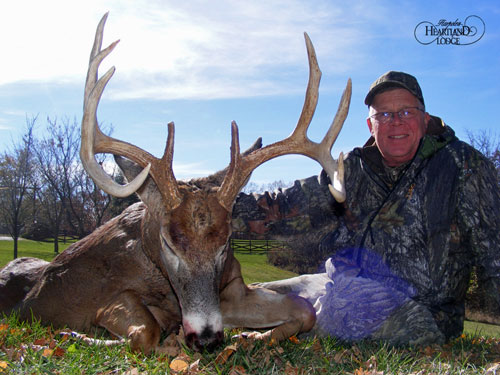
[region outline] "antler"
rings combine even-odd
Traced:
[[[329,186],[330,191],[338,202],[344,202],[346,197],[344,185],[343,153],[340,154],[338,161],[334,160],[331,155],[331,149],[340,131],[347,116],[351,97],[351,82],[349,78],[335,117],[326,135],[320,143],[313,142],[307,136],[307,131],[315,111],[318,99],[318,92],[321,75],[313,45],[306,32],[305,39],[309,62],[309,78],[304,105],[296,127],[292,134],[288,138],[257,150],[245,156],[240,155],[238,128],[233,120],[232,125],[231,161],[228,172],[218,192],[218,200],[227,210],[231,211],[234,199],[247,180],[251,172],[261,164],[275,157],[288,154],[301,154],[318,161],[329,176],[333,184]]]
[[[114,73],[115,67],[110,68],[102,77],[98,79],[98,68],[103,59],[111,53],[119,41],[115,41],[105,49],[101,50],[104,26],[108,15],[108,12],[102,18],[97,28],[93,47],[91,53],[85,88],[84,101],[84,110],[81,133],[82,141],[80,155],[84,168],[98,186],[107,193],[119,197],[125,197],[137,191],[150,173],[164,198],[167,209],[173,209],[181,203],[182,199],[172,167],[174,136],[174,123],[168,123],[168,134],[166,146],[163,157],[159,159],[145,151],[131,144],[115,139],[104,134],[99,128],[96,114],[99,101],[106,85]],[[127,157],[144,168],[138,176],[128,184],[120,185],[112,180],[95,160],[95,153],[110,153]]]

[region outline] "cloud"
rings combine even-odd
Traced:
[[[236,1],[224,0],[209,3],[199,0],[183,2],[160,0],[153,1],[93,0],[70,2],[63,0],[9,2],[0,6],[0,33],[12,36],[4,39],[4,50],[10,51],[10,58],[2,60],[3,68],[0,74],[0,84],[22,81],[48,81],[62,83],[78,83],[83,82],[95,28],[105,10],[110,11],[104,36],[104,46],[117,39],[121,40],[116,49],[102,64],[101,74],[113,64],[118,68],[105,95],[112,99],[150,98],[159,99],[190,98],[199,99],[271,95],[303,91],[307,72],[307,60],[302,33],[307,30],[315,44],[321,63],[323,59],[327,68],[339,72],[347,70],[360,59],[355,52],[362,40],[358,23],[339,22],[348,14],[362,23],[363,14],[357,1],[352,6],[336,5],[329,1],[277,0]]]
[[[176,178],[180,180],[184,180],[192,178],[200,177],[204,177],[215,173],[214,169],[210,169],[203,166],[203,163],[180,163],[174,161],[173,166],[174,173]]]

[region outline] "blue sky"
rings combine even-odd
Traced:
[[[261,0],[249,1],[91,0],[79,1],[57,0],[17,0],[0,4],[0,30],[2,49],[0,76],[0,151],[6,150],[25,128],[26,118],[38,115],[38,127],[44,127],[46,117],[81,119],[85,75],[96,26],[104,12],[110,11],[104,35],[104,45],[120,38],[118,46],[102,65],[101,74],[113,64],[117,69],[101,100],[98,117],[101,122],[114,125],[113,136],[132,143],[158,156],[163,153],[169,121],[176,123],[174,171],[178,178],[203,176],[226,166],[229,160],[230,124],[233,119],[239,124],[242,149],[248,147],[259,135],[268,144],[286,137],[296,124],[302,107],[309,70],[302,32],[307,31],[313,42],[323,74],[317,111],[308,133],[311,139],[319,141],[331,122],[347,79],[352,77],[353,91],[350,112],[332,152],[334,156],[364,143],[369,135],[366,123],[367,107],[362,103],[370,84],[387,70],[402,70],[417,76],[423,90],[428,112],[441,117],[453,127],[459,137],[466,139],[466,130],[497,132],[496,115],[500,93],[500,4],[497,0],[479,1],[354,1]],[[415,27],[424,20],[435,26],[440,20],[464,22],[471,14],[480,17],[485,26],[483,38],[469,45],[420,44],[415,37]],[[288,181],[317,174],[321,167],[303,156],[285,156],[269,162],[254,171],[252,181],[259,184],[280,179]],[[466,25],[481,26],[474,17]]]

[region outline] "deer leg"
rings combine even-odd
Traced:
[[[227,285],[221,293],[221,307],[224,325],[230,327],[245,327],[255,329],[273,328],[263,333],[252,333],[250,337],[258,339],[278,341],[286,339],[293,335],[311,330],[315,323],[316,317],[314,307],[305,299],[292,294],[282,294],[263,288],[253,286],[247,287],[239,277]]]
[[[287,279],[274,281],[270,282],[256,283],[251,284],[251,287],[257,287],[272,290],[281,294],[293,294],[306,299],[314,306],[318,299],[326,293],[326,284],[332,281],[331,280],[326,273],[319,273],[317,274],[306,274]]]
[[[98,310],[96,318],[96,324],[106,329],[110,332],[118,336],[129,340],[130,346],[133,351],[141,351],[148,354],[158,346],[160,338],[161,329],[159,324],[156,320],[153,315],[136,294],[130,291],[126,291],[117,296],[114,301],[105,307]]]

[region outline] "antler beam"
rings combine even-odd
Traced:
[[[288,138],[257,150],[243,157],[240,153],[238,130],[236,123],[232,122],[231,161],[228,172],[218,192],[218,200],[227,210],[231,211],[234,200],[253,170],[266,161],[279,156],[289,154],[301,154],[309,157],[319,162],[333,182],[329,187],[331,193],[338,202],[344,202],[346,197],[344,182],[343,154],[341,153],[337,162],[331,157],[331,149],[343,125],[348,113],[352,88],[351,80],[349,79],[343,94],[335,117],[323,140],[319,143],[312,142],[307,136],[307,130],[313,117],[318,101],[319,84],[321,75],[313,45],[306,32],[305,39],[309,63],[309,79],[303,108],[295,130]]]
[[[101,20],[97,28],[93,47],[91,53],[85,88],[84,105],[81,134],[82,141],[80,153],[83,166],[97,185],[106,192],[117,197],[125,197],[138,190],[150,173],[164,198],[168,209],[173,209],[181,203],[182,199],[172,167],[174,136],[174,124],[169,122],[167,142],[163,157],[159,159],[147,152],[133,145],[105,135],[99,128],[97,118],[97,107],[105,87],[115,71],[114,67],[110,68],[102,77],[98,79],[98,68],[103,59],[111,53],[119,41],[115,41],[105,49],[101,50],[104,26],[108,15],[107,12]],[[95,160],[95,153],[110,153],[126,157],[144,168],[138,176],[127,185],[119,185],[109,177]]]

